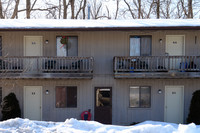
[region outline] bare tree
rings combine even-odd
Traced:
[[[156,13],[157,15],[156,16],[158,20],[160,17],[160,0],[157,0],[156,5],[157,9],[156,7]]]
[[[133,19],[137,18],[136,17],[136,16],[131,8],[130,4],[125,0],[124,1],[128,8],[127,10],[129,11]]]
[[[31,4],[30,0],[26,0],[26,18],[29,19],[30,19],[31,5]]]
[[[138,17],[140,20],[142,13],[141,4],[141,0],[138,0]]]
[[[0,1],[0,18],[3,19],[4,19],[3,13],[2,4],[1,0]]]
[[[63,19],[67,19],[67,11],[69,4],[70,6],[70,1],[68,1],[68,5],[66,1],[67,0],[63,0]]]
[[[11,18],[11,19],[15,19],[13,18],[17,17],[18,9],[19,1],[21,0],[16,0],[15,8],[14,9],[13,14]]]
[[[182,10],[184,14],[184,18],[193,18],[193,13],[192,0],[188,0],[186,3],[185,0],[180,0],[181,6],[182,6]]]
[[[62,19],[60,18],[67,19],[69,18],[74,19],[86,19],[86,14],[87,16],[86,9],[88,3],[90,6],[91,19],[100,19],[104,18],[109,19],[130,18],[135,19],[140,18],[138,19],[153,18],[167,18],[165,19],[174,18],[192,18],[196,17],[200,14],[200,10],[199,8],[200,4],[200,0],[175,0],[177,1],[171,0],[111,0],[70,0],[59,0],[56,3],[55,0],[27,0],[23,1],[17,0],[0,0],[0,19],[9,18],[28,18],[26,19],[42,17],[57,19]],[[110,2],[112,2],[114,8],[110,9]],[[21,3],[26,5],[24,6],[19,6]],[[120,6],[124,4],[126,6]],[[25,14],[25,16],[21,16]]]
[[[114,19],[117,19],[119,10],[119,4],[120,0],[116,0],[116,8],[115,15]]]
[[[192,0],[188,0],[188,16],[186,17],[190,18],[193,18],[193,13]]]
[[[169,19],[175,17],[173,18],[178,18],[180,17],[176,17],[176,12],[177,14],[180,10],[179,7],[177,7],[175,3],[173,6],[172,1],[173,0],[165,0],[162,2],[162,6],[160,7],[160,11],[162,18]]]
[[[147,18],[151,18],[150,15],[152,15],[152,8],[155,7],[156,2],[153,1],[155,0],[141,0],[143,1],[139,0],[134,0],[131,2],[127,2],[127,0],[124,0],[124,1],[127,6],[127,10],[131,15],[133,19],[139,18],[139,19],[143,18],[141,19]]]
[[[87,0],[84,0],[82,9],[83,15],[83,19],[86,19],[86,14],[85,11],[86,13],[86,8]]]
[[[20,0],[9,0],[5,2],[6,1],[3,2],[0,0],[0,17],[1,19],[10,18],[12,19],[17,18],[18,7],[19,5]],[[5,7],[3,10],[3,3]]]
[[[83,11],[83,19],[87,18],[86,17],[85,11],[86,7],[86,2],[88,1],[84,0],[81,0],[79,4],[79,8],[78,6],[76,14],[74,18],[77,19],[78,19],[79,14],[80,16],[81,11]]]

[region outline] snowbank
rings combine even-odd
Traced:
[[[200,131],[200,126],[196,126],[195,124],[184,125],[180,124],[179,125],[171,123],[158,122],[152,121],[146,121],[137,125],[133,126],[124,126],[106,125],[93,121],[85,121],[73,119],[68,119],[64,122],[52,122],[36,121],[32,121],[27,119],[23,119],[17,118],[15,119],[11,119],[6,121],[0,122],[0,132],[13,133],[23,132],[24,133],[49,133],[53,132],[60,133],[108,133],[158,133],[199,133]]]

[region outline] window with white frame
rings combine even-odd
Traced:
[[[131,86],[130,89],[130,107],[137,108],[150,108],[151,106],[151,87],[149,86]]]

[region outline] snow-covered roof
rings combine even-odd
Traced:
[[[57,19],[0,19],[0,30],[123,30],[144,29],[200,29],[200,19],[143,19],[123,20],[75,20],[65,19],[67,20],[61,19],[63,20]]]

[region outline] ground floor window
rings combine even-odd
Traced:
[[[76,108],[77,106],[77,87],[75,86],[57,86],[56,89],[56,108],[65,108],[67,107],[72,108]]]
[[[2,97],[2,87],[0,87],[0,103],[1,103],[3,98]]]
[[[130,107],[137,108],[150,108],[151,106],[151,87],[149,86],[131,86],[130,89]]]

